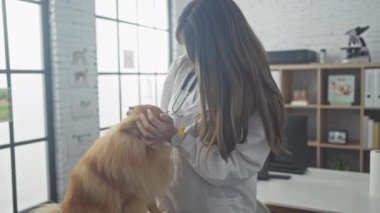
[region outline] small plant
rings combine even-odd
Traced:
[[[0,89],[0,100],[5,99],[9,98],[8,97],[8,90],[6,89]]]
[[[8,90],[6,89],[0,89],[0,122],[7,121],[10,119],[10,114],[8,98]]]
[[[336,160],[332,160],[329,164],[331,165],[329,167],[335,170],[349,170],[349,163],[347,161],[340,159],[334,159]]]

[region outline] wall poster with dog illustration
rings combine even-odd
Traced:
[[[79,47],[79,49],[72,52],[71,59],[71,64],[70,68],[71,72],[71,77],[70,82],[71,80],[71,86],[78,87],[85,87],[89,86],[89,70],[87,62],[87,48],[80,49]]]
[[[71,86],[76,87],[88,87],[89,85],[89,72],[87,68],[76,68],[78,69],[72,68],[71,85]]]
[[[87,118],[95,116],[93,113],[94,111],[95,104],[93,103],[92,94],[91,94],[87,92],[82,92],[81,95],[76,96],[72,97],[71,101],[72,119],[76,120],[80,119]]]
[[[353,75],[330,75],[328,78],[328,100],[330,104],[341,104],[350,105],[354,102],[355,94],[355,76]]]
[[[67,154],[68,159],[72,159],[75,160],[71,163],[75,164],[76,161],[89,149],[93,142],[96,137],[91,132],[84,130],[77,126],[72,126],[68,131],[67,142],[68,156]]]

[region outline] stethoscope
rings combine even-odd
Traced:
[[[181,87],[180,91],[174,100],[174,101],[171,108],[171,114],[176,114],[180,109],[183,105],[185,101],[188,96],[195,88],[197,82],[197,78],[195,72],[193,71],[191,71],[187,76],[184,81]],[[181,95],[184,98],[180,99]],[[190,85],[189,87],[189,82],[191,82]]]

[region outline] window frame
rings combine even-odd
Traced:
[[[40,5],[41,19],[40,18],[41,29],[43,68],[40,70],[26,70],[12,69],[10,66],[10,57],[8,33],[7,13],[6,4],[6,0],[1,0],[3,24],[4,34],[3,40],[5,49],[5,69],[0,69],[0,74],[5,74],[6,78],[7,86],[9,90],[9,102],[11,103],[9,109],[10,110],[9,133],[10,140],[8,144],[0,145],[0,150],[6,150],[10,152],[10,160],[12,188],[12,192],[13,212],[27,212],[36,207],[44,203],[58,200],[57,193],[56,177],[55,156],[54,125],[53,94],[51,57],[49,11],[49,0],[17,0],[27,3]],[[12,85],[11,76],[20,74],[35,74],[43,76],[44,107],[45,115],[45,125],[46,137],[38,138],[16,142],[15,143],[14,121],[12,118],[13,113],[12,100]],[[18,204],[16,172],[16,148],[24,145],[35,144],[38,143],[46,143],[47,174],[48,200],[25,209],[20,210]]]
[[[157,76],[166,76],[168,72],[151,72],[147,73],[145,72],[141,72],[139,64],[140,63],[139,59],[137,63],[138,68],[136,72],[121,72],[120,61],[120,23],[124,24],[128,24],[136,27],[137,31],[137,51],[140,52],[139,39],[139,27],[143,27],[149,29],[158,30],[163,31],[168,33],[168,40],[169,48],[168,46],[169,56],[168,54],[169,59],[168,63],[171,64],[173,60],[173,42],[172,35],[173,31],[172,26],[172,0],[167,0],[168,22],[168,29],[158,28],[155,26],[147,26],[139,23],[138,12],[138,5],[136,0],[136,23],[131,22],[119,19],[119,0],[115,0],[116,2],[116,18],[112,18],[96,14],[95,15],[96,20],[104,20],[111,21],[116,24],[116,30],[117,38],[116,36],[117,48],[117,66],[118,70],[115,72],[110,72],[100,71],[97,67],[97,76],[105,76],[109,75],[113,76],[117,76],[118,80],[119,98],[118,96],[119,101],[118,105],[119,109],[119,120],[121,121],[124,116],[125,112],[122,111],[122,76],[126,76],[130,75],[133,76],[137,76],[138,80],[138,99],[141,104],[141,85],[140,87],[141,80],[141,76],[154,76],[155,82],[155,96],[158,100],[157,93]],[[112,127],[110,126],[101,126],[99,119],[99,128],[100,132],[104,131]],[[138,53],[136,57],[140,56]]]

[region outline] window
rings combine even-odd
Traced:
[[[47,22],[47,0],[2,0],[0,4],[0,193],[0,212],[20,212],[55,198],[55,180],[47,173],[55,170],[49,170],[49,165],[55,165],[50,160],[49,149],[51,149],[52,138],[50,128],[52,128],[52,121],[49,116],[51,111],[51,93],[49,61],[49,53],[44,51],[45,41],[50,40],[43,35],[47,35],[45,26]]]
[[[162,87],[169,66],[170,58],[170,49],[168,9],[169,0],[96,0],[97,61],[98,73],[99,106],[100,128],[102,132],[118,122],[124,117],[129,106],[140,104],[150,104],[159,105]]]

